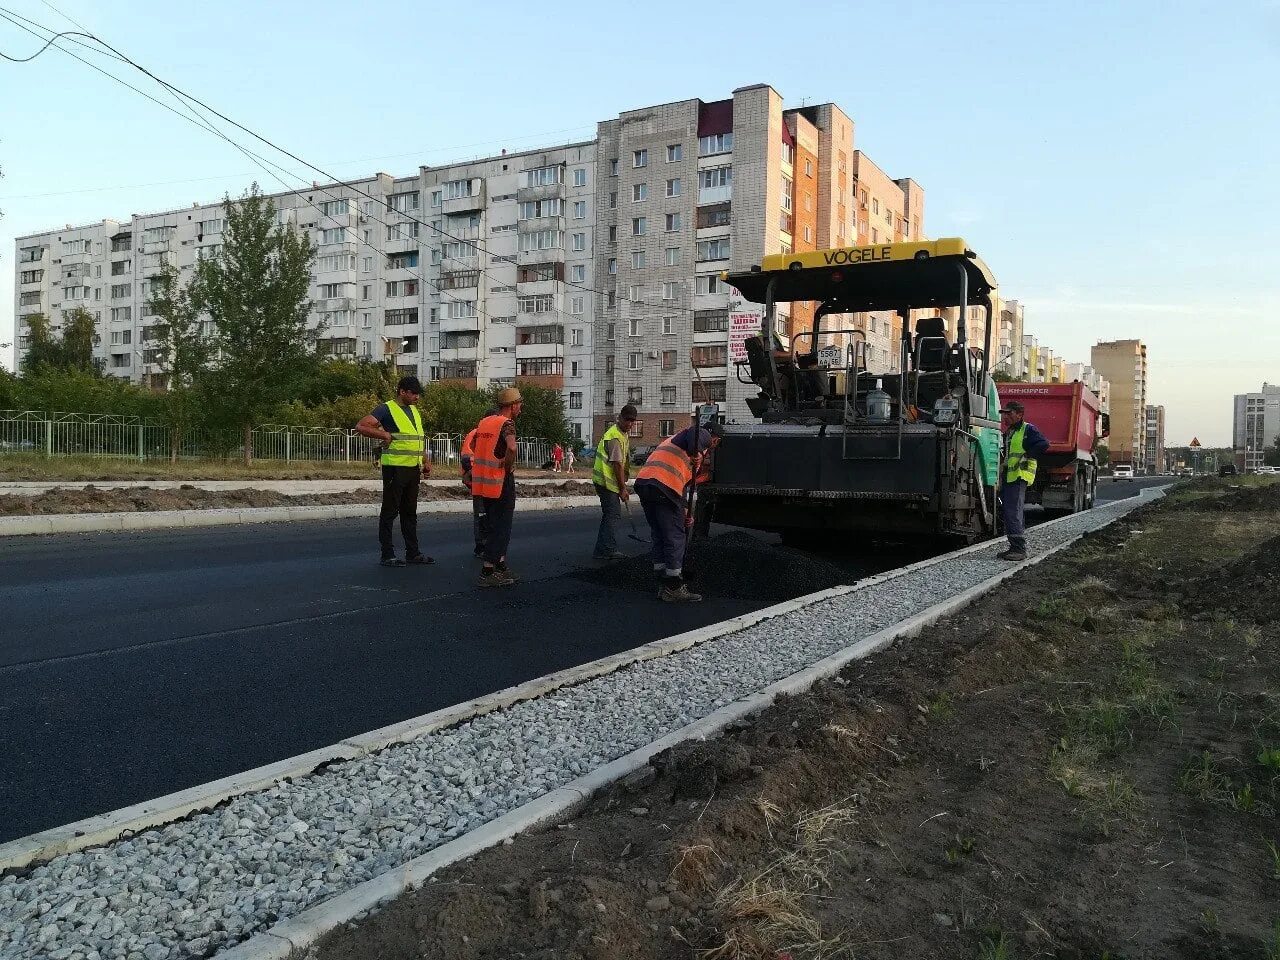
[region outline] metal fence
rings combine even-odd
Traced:
[[[0,409],[0,455],[24,453],[48,456],[73,456],[138,460],[167,460],[171,458],[172,433],[168,425],[152,419],[115,415]],[[252,430],[253,459],[278,461],[373,462],[380,456],[381,445],[348,429],[266,424]],[[178,459],[240,459],[243,455],[243,436],[189,429],[182,434],[178,452]],[[462,438],[459,434],[439,433],[426,438],[432,464],[447,465],[457,464]],[[550,459],[552,444],[544,439],[517,439],[517,463],[538,468]]]

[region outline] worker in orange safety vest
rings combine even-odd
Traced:
[[[497,412],[482,419],[475,429],[471,457],[471,490],[475,507],[482,519],[485,541],[482,551],[483,565],[479,583],[483,587],[506,586],[516,583],[516,578],[507,567],[507,556],[516,497],[514,469],[517,455],[515,421],[522,408],[522,396],[516,388],[504,388],[497,396]]]

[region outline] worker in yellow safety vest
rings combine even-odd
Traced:
[[[405,376],[398,382],[396,398],[378,406],[356,425],[357,433],[385,444],[380,459],[384,495],[378,524],[382,566],[397,567],[432,564],[434,559],[421,553],[417,536],[416,511],[420,485],[430,474],[430,461],[426,451],[424,426],[417,405],[422,389],[417,377]],[[406,559],[397,558],[394,547],[392,528],[398,514],[405,547]]]
[[[593,556],[596,560],[616,560],[626,557],[618,548],[617,531],[621,519],[622,507],[629,499],[628,477],[630,462],[629,436],[638,416],[637,407],[627,403],[620,410],[617,421],[604,432],[597,446],[593,464],[593,484],[600,500],[602,514]]]
[[[1026,545],[1024,511],[1027,488],[1035,483],[1037,468],[1037,458],[1048,450],[1049,442],[1035,426],[1025,421],[1024,407],[1019,401],[1011,400],[1001,410],[1006,447],[1004,473],[1000,490],[1001,515],[1010,548],[996,555],[1001,559],[1016,562],[1026,560]]]

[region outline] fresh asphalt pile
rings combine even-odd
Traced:
[[[0,956],[8,960],[147,960],[207,956],[483,824],[540,795],[1004,570],[994,545],[794,611],[665,657],[644,661],[618,671],[265,791],[240,797],[217,809],[95,849],[65,855],[18,875],[0,877]],[[1136,497],[1030,532],[1031,551],[1045,550],[1139,506]]]

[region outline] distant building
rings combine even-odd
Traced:
[[[1109,381],[1110,391],[1111,436],[1109,442],[1112,462],[1116,464],[1131,464],[1137,472],[1146,466],[1146,409],[1148,374],[1146,346],[1140,340],[1129,339],[1096,343],[1092,349],[1091,366]]]
[[[1237,467],[1244,470],[1255,470],[1264,463],[1267,448],[1274,446],[1280,436],[1280,385],[1263,384],[1260,392],[1234,395],[1233,445]]]
[[[1024,336],[1025,316],[1024,306],[1017,300],[1001,300],[999,306],[999,316],[998,333],[994,340],[996,348],[996,355],[993,359],[992,370],[1001,371],[1016,379],[1024,378],[1025,374],[1023,340]]]
[[[1163,405],[1147,405],[1145,409],[1145,456],[1147,471],[1152,474],[1161,472],[1166,468],[1165,461],[1165,409]]]

